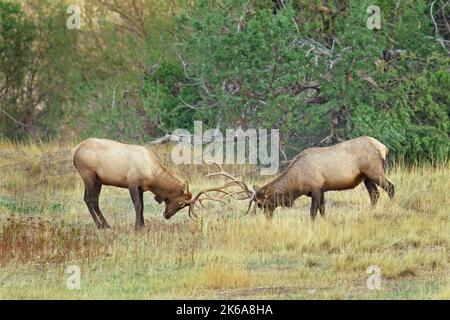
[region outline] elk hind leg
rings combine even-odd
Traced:
[[[84,200],[93,219],[95,224],[96,224],[97,228],[101,229],[102,225],[99,220],[96,213],[94,208],[93,201],[94,188],[93,183],[90,183],[90,181],[85,181],[84,179],[85,189],[84,196]]]
[[[110,227],[103,215],[99,207],[99,197],[102,187],[102,185],[100,181],[96,181],[94,184],[93,193],[93,206],[99,220],[101,224],[101,228],[110,228]]]
[[[393,184],[383,175],[374,179],[370,179],[372,180],[379,186],[384,190],[385,190],[391,201],[393,198],[395,193],[395,189]]]
[[[381,181],[381,187],[388,193],[390,200],[392,200],[395,194],[395,188],[394,186],[387,178],[383,177],[383,178]]]
[[[372,167],[371,169],[366,172],[364,172],[365,176],[377,185],[387,192],[387,193],[392,201],[393,198],[395,193],[395,189],[393,184],[385,177],[384,173],[383,164],[381,163],[379,164],[381,165]]]

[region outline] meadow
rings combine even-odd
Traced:
[[[450,257],[448,250],[450,239],[450,164],[444,165],[414,167],[392,166],[386,176],[396,185],[396,196],[391,203],[383,190],[377,208],[370,207],[368,194],[362,184],[353,190],[326,193],[327,216],[311,222],[309,215],[309,198],[299,198],[292,209],[276,209],[273,221],[268,222],[262,214],[244,215],[246,202],[230,202],[232,210],[213,202],[200,211],[198,221],[189,220],[186,208],[167,221],[162,217],[163,205],[158,205],[150,194],[144,194],[146,228],[138,233],[134,229],[134,209],[127,190],[104,186],[100,199],[101,210],[112,228],[108,230],[97,230],[83,200],[83,184],[72,165],[70,154],[71,146],[55,144],[16,144],[2,141],[0,148],[0,299],[180,299],[184,298],[233,299],[450,299]],[[191,173],[190,185],[193,191],[218,185],[222,181]],[[72,265],[79,266],[81,273],[81,289],[67,288],[68,268]],[[381,275],[380,288],[372,290],[367,287],[368,267],[373,265],[379,268]],[[183,171],[176,169],[177,176],[183,179]]]

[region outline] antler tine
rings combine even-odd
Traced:
[[[204,190],[203,190],[198,193],[195,197],[188,202],[188,204],[194,204],[199,200],[202,195],[206,195],[208,197],[210,196],[206,193],[209,192],[214,191],[223,193],[228,194],[229,194],[229,192],[224,190],[221,189],[223,188],[212,188]]]
[[[231,208],[229,204],[222,200],[214,197],[209,196],[208,194],[204,193],[205,197],[205,198],[201,200],[203,201],[208,200],[215,201],[219,202],[229,207],[230,208]]]
[[[246,215],[250,212],[253,202],[254,204],[256,194],[255,193],[254,191],[250,199],[249,203],[248,208],[245,214]],[[254,206],[254,212],[256,212],[256,203]]]
[[[213,164],[218,167],[218,168],[221,172],[225,172],[225,170],[224,170],[222,165],[221,165],[217,162],[212,160],[208,160],[207,163],[212,164]]]
[[[195,206],[197,205],[197,201],[202,207],[203,205],[202,201],[206,200],[215,201],[219,202],[231,208],[231,206],[227,203],[221,199],[215,197],[211,197],[207,192],[218,192],[231,197],[238,200],[244,200],[250,197],[253,201],[253,193],[248,187],[246,183],[230,174],[226,172],[220,164],[214,161],[208,161],[215,165],[219,170],[219,172],[211,173],[206,176],[223,176],[231,180],[223,185],[219,187],[212,188],[203,190],[198,193],[195,197],[185,203],[189,206],[188,216],[192,219],[197,217],[195,210]],[[242,189],[240,190],[232,191],[224,190],[232,186],[236,186]],[[234,196],[240,194],[241,194],[246,193],[246,198],[238,198]],[[205,198],[200,198],[203,196]]]
[[[189,205],[188,213],[189,217],[193,220],[197,219],[198,217],[195,211],[195,207],[197,204],[197,200],[198,200],[198,201],[202,207],[204,207],[202,201],[208,200],[215,201],[219,202],[227,206],[231,209],[231,208],[229,205],[229,204],[222,200],[214,197],[209,196],[206,192],[202,192],[202,196],[203,194],[205,198],[202,199],[199,197],[196,198],[198,199],[195,201]]]
[[[192,216],[192,205],[189,205],[188,211],[188,215],[190,219],[194,220]]]
[[[224,189],[228,188],[232,186],[237,186],[242,188],[243,190],[240,191],[247,193],[248,195],[248,192],[243,184],[238,182],[239,181],[232,180],[234,181],[230,181],[220,187],[214,189],[217,189],[215,190],[208,189],[208,190],[213,191],[218,191],[224,193],[231,193],[222,189]],[[235,192],[230,192],[233,193]]]
[[[235,191],[228,194],[228,196],[229,196],[234,199],[237,200],[245,200],[249,198],[246,191],[244,190],[237,190],[239,191]],[[247,194],[243,197],[237,197],[235,196],[243,193]]]
[[[212,200],[217,201],[228,206],[229,206],[227,203],[222,200],[215,198],[214,198],[207,194],[207,192],[214,191],[221,192],[226,194],[230,194],[228,192],[219,188],[212,188],[210,189],[204,190],[199,192],[195,197],[188,202],[187,203],[189,206],[188,216],[192,218],[192,216],[197,217],[195,210],[195,205],[196,205],[198,201],[202,206],[204,205],[200,202],[203,200]],[[201,198],[202,194],[206,198],[202,199]]]
[[[246,215],[250,212],[252,204],[253,204],[253,201],[250,201],[248,207],[248,208],[245,214],[243,215]]]
[[[229,195],[231,193],[225,190],[222,190],[225,188],[229,186],[224,185],[224,186],[213,188],[207,189],[203,191],[205,193],[214,191],[222,193]]]
[[[224,172],[214,172],[216,173],[212,173],[205,175],[208,177],[221,175],[231,179],[233,180],[237,179],[228,173]]]
[[[226,172],[223,167],[218,163],[214,161],[210,161],[208,162],[213,164],[219,168],[219,172],[212,173],[205,175],[209,177],[212,176],[223,176],[227,178],[232,180],[220,188],[228,187],[234,184],[242,188],[248,196],[253,193],[243,181]]]
[[[195,203],[190,205],[189,206],[188,213],[189,219],[190,217],[193,221],[194,220],[198,218],[197,214],[196,214],[194,209]]]
[[[228,173],[224,170],[223,166],[218,163],[214,161],[209,161],[209,163],[211,163],[215,165],[219,168],[219,172],[211,173],[206,175],[207,177],[221,175],[226,177],[234,181],[238,180],[237,178]]]
[[[235,195],[243,193],[246,193],[247,195],[247,191],[245,190],[241,190],[231,191],[223,190],[231,186],[235,185],[234,181],[232,181],[220,187],[203,190],[203,193],[206,194],[212,191],[219,192],[225,195],[225,196],[229,196],[233,198],[233,199],[242,200],[249,198],[247,197],[243,199],[236,198]]]

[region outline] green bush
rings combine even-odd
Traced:
[[[0,117],[0,138],[9,135],[14,135],[13,130],[17,128],[17,121],[13,121],[19,117],[21,112],[26,107],[17,103],[24,95],[24,88],[26,85],[26,77],[28,70],[32,64],[33,52],[32,44],[36,36],[36,31],[33,22],[28,19],[22,10],[20,5],[7,2],[0,2],[0,108],[1,112]]]
[[[194,120],[201,120],[207,128],[280,128],[282,152],[289,158],[331,133],[330,114],[339,114],[338,133],[344,139],[365,135],[373,136],[387,145],[393,156],[411,163],[426,161],[447,161],[449,154],[449,55],[437,40],[430,14],[430,0],[407,1],[373,0],[351,1],[289,1],[279,2],[268,0],[176,1],[174,7],[161,0],[149,0],[137,3],[139,7],[127,6],[126,2],[93,1],[85,4],[84,27],[81,31],[65,29],[67,3],[27,0],[26,15],[19,5],[0,1],[0,90],[6,84],[11,88],[6,95],[0,91],[0,109],[9,114],[0,113],[0,137],[12,138],[43,137],[61,137],[69,129],[78,137],[96,136],[141,143],[180,128],[192,129]],[[368,6],[376,4],[381,8],[381,30],[369,30],[366,26]],[[32,74],[40,75],[30,92],[26,84]],[[165,7],[159,13],[153,9]]]

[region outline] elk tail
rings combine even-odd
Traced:
[[[78,170],[78,168],[76,164],[75,158],[75,154],[77,151],[81,143],[79,144],[71,150],[71,155],[74,167]]]

